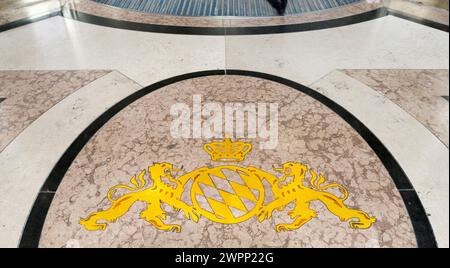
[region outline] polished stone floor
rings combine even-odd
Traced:
[[[0,210],[0,247],[448,247],[449,205],[449,70],[448,1],[363,1],[327,10],[284,16],[257,18],[160,16],[111,7],[88,0],[34,1],[4,1],[0,6]],[[227,117],[227,107],[234,107],[234,113]],[[221,162],[220,154],[232,162]]]

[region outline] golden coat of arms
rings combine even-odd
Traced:
[[[156,163],[148,168],[149,178],[154,181],[150,186],[145,178],[146,170],[141,171],[137,177],[133,176],[130,181],[132,186],[120,184],[112,187],[108,192],[107,197],[112,203],[108,209],[98,212],[91,213],[88,217],[78,222],[88,230],[105,230],[108,222],[113,222],[126,213],[135,202],[146,202],[147,208],[139,214],[141,218],[160,230],[181,232],[181,225],[165,223],[166,213],[161,207],[161,203],[166,203],[175,209],[183,211],[186,218],[197,222],[201,216],[218,223],[227,224],[234,224],[243,222],[255,216],[261,222],[272,217],[272,212],[276,209],[282,212],[288,203],[295,202],[295,208],[288,212],[293,222],[278,224],[275,229],[278,232],[298,229],[317,216],[316,212],[310,208],[310,201],[321,201],[331,213],[335,215],[342,221],[349,221],[349,227],[365,229],[370,227],[377,220],[363,211],[347,207],[344,203],[348,195],[348,191],[343,185],[336,183],[326,184],[326,179],[301,163],[295,162],[288,162],[272,169],[282,175],[277,176],[252,166],[242,167],[235,165],[223,165],[210,168],[202,167],[177,177],[174,175],[182,170],[175,168],[169,163]],[[243,161],[247,153],[251,151],[253,145],[243,142],[233,142],[227,137],[224,141],[208,143],[204,145],[204,149],[211,157],[213,161],[232,163]],[[190,191],[191,206],[181,200],[185,185],[189,180],[193,180]],[[264,180],[270,184],[274,199],[271,203],[265,204],[265,189],[263,184]],[[116,199],[112,197],[117,189],[125,189],[131,192]],[[341,194],[340,198],[326,190],[332,188],[337,188]],[[309,171],[310,177],[309,186],[305,185],[306,176]]]

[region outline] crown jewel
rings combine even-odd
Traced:
[[[239,162],[244,160],[246,154],[252,149],[252,145],[250,143],[240,142],[232,142],[230,138],[225,138],[225,141],[207,143],[204,145],[204,149],[211,157],[212,161],[227,162]]]

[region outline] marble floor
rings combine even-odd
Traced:
[[[252,17],[159,15],[100,4],[92,0],[8,1],[0,3],[0,247],[195,247],[251,248],[256,247],[346,248],[353,247],[449,247],[449,62],[448,1],[434,0],[355,1],[343,6],[283,16]]]

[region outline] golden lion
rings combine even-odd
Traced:
[[[165,224],[162,220],[166,220],[166,213],[161,207],[162,202],[170,205],[177,210],[181,209],[185,214],[186,218],[198,222],[199,218],[194,208],[186,204],[180,200],[182,194],[184,190],[184,185],[190,177],[182,176],[176,179],[172,176],[172,172],[180,171],[180,169],[174,169],[171,163],[157,163],[147,168],[153,181],[151,188],[143,189],[147,184],[145,178],[146,170],[141,171],[136,181],[136,176],[133,176],[130,181],[135,187],[120,184],[113,187],[108,191],[107,197],[112,203],[111,207],[106,210],[90,214],[86,219],[82,219],[78,222],[88,230],[103,230],[107,228],[107,223],[98,223],[99,220],[110,222],[114,222],[120,217],[125,214],[136,201],[147,202],[147,209],[141,212],[140,217],[153,225],[160,230],[181,232],[181,226],[174,224]],[[111,197],[118,188],[121,188],[136,192],[126,194],[116,200]],[[162,179],[167,178],[173,185],[166,184]]]
[[[370,227],[377,219],[362,211],[348,208],[343,203],[349,195],[346,188],[340,184],[334,183],[322,186],[326,179],[319,174],[319,178],[313,170],[310,171],[312,177],[310,181],[312,188],[307,187],[303,183],[308,168],[300,163],[294,162],[287,162],[280,168],[274,168],[275,171],[282,172],[285,174],[280,178],[256,168],[251,167],[248,169],[260,179],[265,179],[271,184],[275,200],[266,206],[261,207],[257,217],[260,222],[267,218],[271,218],[273,210],[277,209],[281,212],[288,203],[295,201],[295,208],[287,214],[295,221],[288,224],[285,223],[276,225],[276,232],[298,229],[313,218],[317,218],[316,212],[309,207],[311,201],[321,201],[327,208],[332,213],[338,217],[342,221],[350,220],[349,225],[350,228],[358,228],[365,229]],[[344,196],[340,198],[326,191],[325,190],[336,186]],[[281,186],[278,185],[283,182],[288,178],[294,178],[291,182]]]

